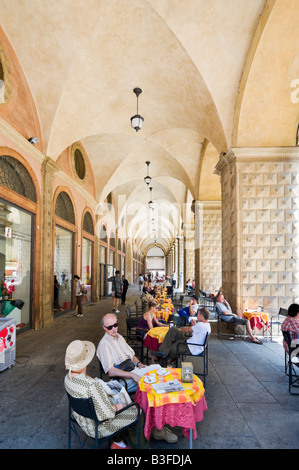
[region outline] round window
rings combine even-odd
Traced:
[[[74,153],[74,157],[75,169],[78,176],[82,181],[85,177],[86,173],[86,169],[84,157],[79,149],[76,149]]]

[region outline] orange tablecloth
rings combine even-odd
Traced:
[[[252,329],[256,327],[259,329],[262,329],[264,325],[268,327],[269,325],[269,316],[267,312],[248,311],[244,311],[243,313],[243,317],[248,319],[250,323]]]
[[[199,401],[203,396],[205,391],[202,383],[200,379],[195,375],[193,375],[193,383],[182,383],[185,390],[168,393],[164,393],[160,394],[156,393],[151,384],[144,382],[144,378],[151,373],[156,375],[156,384],[160,379],[165,382],[177,379],[181,382],[181,369],[172,368],[171,373],[165,376],[161,377],[157,375],[156,371],[151,371],[143,376],[139,381],[138,384],[141,391],[147,392],[148,403],[150,407],[155,407],[162,406],[168,404],[192,402],[190,403],[194,404]]]

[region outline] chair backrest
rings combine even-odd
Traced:
[[[278,315],[287,316],[288,316],[288,310],[284,308],[280,308],[279,311]]]
[[[131,311],[130,306],[127,306],[126,309],[126,313],[127,319],[131,317]]]
[[[136,328],[139,322],[139,318],[137,317],[128,317],[130,318],[126,318],[127,332],[127,334],[131,335],[131,330],[134,328]]]
[[[87,398],[75,398],[72,396],[67,392],[66,393],[71,407],[75,412],[81,416],[94,420],[96,422],[98,422],[98,419],[95,410],[93,402],[91,397]]]
[[[207,333],[205,339],[204,344],[205,349],[207,345],[210,337],[211,335],[211,333]]]
[[[291,345],[291,338],[290,333],[291,332],[287,331],[282,330],[283,337],[286,342],[288,346],[289,351],[290,351]]]

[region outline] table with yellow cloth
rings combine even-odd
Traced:
[[[158,303],[159,302],[161,309],[159,310],[158,308],[157,313],[157,318],[159,319],[163,319],[168,322],[169,316],[171,314],[174,312],[174,307],[171,301],[171,299],[167,299],[162,296],[161,298],[161,296],[157,298]]]
[[[256,328],[261,329],[265,326],[269,327],[269,316],[267,312],[260,312],[253,310],[245,310],[243,313],[243,317],[248,319],[250,323],[252,329]]]
[[[168,325],[165,327],[156,327],[149,330],[144,341],[144,346],[153,351],[157,351],[158,350],[160,345],[163,341],[169,329]]]
[[[192,446],[192,438],[196,440],[196,422],[203,420],[203,413],[207,408],[204,392],[205,392],[202,382],[196,375],[193,375],[193,383],[182,383],[181,378],[181,369],[172,368],[169,374],[160,378],[155,371],[151,371],[139,380],[137,389],[134,400],[140,404],[141,408],[146,413],[146,419],[144,429],[144,436],[149,440],[154,425],[159,429],[168,424],[172,427],[179,426],[183,427],[183,433],[189,440],[190,449]],[[183,384],[184,390],[182,391],[160,394],[156,393],[152,386],[143,380],[149,373],[156,375],[157,382],[161,381],[166,382],[172,380],[177,379]]]

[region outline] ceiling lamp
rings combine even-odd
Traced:
[[[154,188],[150,187],[149,190],[150,188],[150,201],[148,203],[149,208],[152,209],[153,209],[154,205],[153,201],[152,200],[152,189]]]
[[[147,175],[144,179],[144,182],[148,185],[149,185],[151,181],[151,177],[149,175],[149,168],[150,162],[148,161],[146,162],[145,162],[147,166]]]
[[[140,115],[138,113],[138,98],[142,91],[140,88],[134,88],[133,92],[134,92],[137,98],[137,114],[132,117],[131,118],[131,124],[132,128],[136,130],[137,133],[140,129],[141,129],[144,118]]]

